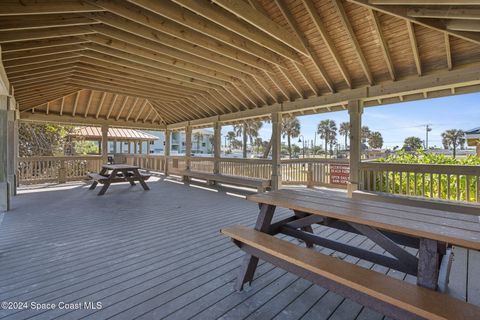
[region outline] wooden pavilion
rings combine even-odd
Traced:
[[[282,188],[282,161],[280,157],[282,117],[346,110],[350,117],[350,146],[348,188],[349,201],[356,190],[373,186],[368,178],[382,172],[407,172],[422,175],[423,187],[414,191],[424,196],[429,192],[424,179],[432,181],[434,175],[448,174],[448,187],[456,185],[449,178],[457,174],[457,186],[462,175],[477,188],[473,193],[448,192],[448,199],[480,201],[480,176],[478,167],[459,169],[453,173],[436,169],[361,162],[361,121],[364,108],[400,102],[480,92],[480,0],[164,0],[4,0],[0,4],[0,211],[8,210],[15,198],[18,175],[17,142],[19,121],[58,123],[102,127],[102,149],[107,150],[109,127],[151,130],[164,130],[166,138],[165,154],[161,161],[145,157],[140,160],[167,172],[174,171],[187,175],[196,169],[217,175],[230,170],[236,175],[240,160],[225,160],[220,158],[221,126],[253,119],[269,119],[272,124],[272,159],[256,163],[255,171],[273,191]],[[211,160],[191,158],[193,128],[214,127],[214,154]],[[186,157],[170,157],[170,133],[180,130],[187,132]],[[21,227],[29,216],[27,210],[11,220],[12,225]],[[106,228],[97,216],[89,216],[99,234]],[[251,260],[245,263],[245,282],[252,281]],[[216,197],[214,201],[198,201],[203,205],[221,205],[223,201]],[[48,243],[56,243],[51,234],[37,234]],[[419,307],[424,313],[441,305],[436,303]],[[471,215],[464,219],[473,230],[478,227]],[[273,214],[272,203],[262,209],[262,215]],[[112,213],[93,201],[92,212],[96,209]],[[118,215],[128,202],[118,201]],[[134,307],[121,312],[138,316]],[[79,213],[74,210],[68,213],[76,222]],[[184,199],[173,197],[180,208]],[[108,308],[106,316],[119,315]],[[239,237],[231,228],[224,232]],[[216,220],[224,220],[218,209]],[[247,241],[250,234],[245,233],[241,241]],[[260,218],[256,229],[264,227]],[[401,251],[411,261],[417,259]],[[387,193],[390,185],[388,178],[385,182]],[[146,210],[155,213],[159,206]],[[39,198],[46,206],[49,199]],[[151,222],[159,218],[152,213]],[[191,219],[183,214],[179,220]],[[411,296],[394,297],[409,300]],[[241,170],[249,171],[250,163]],[[465,282],[466,291],[472,283]],[[159,318],[155,312],[148,317]],[[159,200],[151,197],[152,204]]]

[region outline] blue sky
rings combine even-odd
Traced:
[[[441,146],[441,133],[451,128],[467,130],[480,126],[480,93],[463,95],[401,103],[382,106],[365,108],[361,124],[368,126],[373,131],[380,131],[384,139],[384,147],[402,146],[405,138],[409,136],[416,136],[425,139],[425,125],[429,123],[432,129],[429,135],[429,146]],[[336,120],[337,128],[341,122],[348,121],[348,115],[347,111],[336,112],[298,117],[301,123],[301,132],[306,140],[313,140],[317,125],[321,120],[328,119]],[[265,123],[260,133],[263,139],[270,139],[271,131],[271,124]],[[222,136],[231,129],[230,125],[222,129]],[[339,136],[338,141],[343,145],[344,138]],[[317,145],[321,143],[317,135]],[[294,139],[295,143],[301,145],[296,141],[299,139]]]

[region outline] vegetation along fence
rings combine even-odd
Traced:
[[[480,166],[468,165],[415,164],[382,163],[374,162],[363,162],[360,167],[361,172],[360,177],[360,188],[367,191],[392,193],[393,194],[408,196],[418,196],[446,200],[451,200],[471,202],[480,202]]]

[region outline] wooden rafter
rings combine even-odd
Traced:
[[[420,77],[422,74],[422,67],[419,53],[417,41],[416,37],[413,22],[412,24],[410,21],[406,21],[409,36],[410,44],[414,59],[417,71],[417,73]]]

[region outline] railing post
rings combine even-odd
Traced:
[[[170,154],[171,138],[171,131],[167,129],[165,131],[165,139],[164,154],[165,158],[164,175],[167,176],[168,176],[168,163]]]
[[[307,186],[308,188],[312,188],[314,187],[313,174],[313,165],[310,161],[307,165]]]
[[[60,161],[60,166],[58,172],[58,183],[61,184],[66,183],[67,181],[67,176],[66,171],[65,160],[63,159],[61,160]]]
[[[220,173],[220,166],[221,146],[221,123],[219,122],[215,122],[214,125],[214,168],[213,173],[216,174]]]
[[[6,94],[4,95],[0,95],[0,211],[6,211],[10,209],[10,196],[8,176],[9,170],[8,156],[9,144],[10,141],[9,136],[9,114],[10,112],[8,106],[9,102],[9,98]]]
[[[354,191],[358,190],[359,184],[359,167],[361,159],[361,119],[363,111],[363,106],[361,101],[357,100],[353,100],[348,102],[348,111],[350,118],[350,151],[349,155],[350,169],[350,175],[348,184],[347,189],[347,193],[350,198]]]
[[[192,144],[192,129],[190,125],[187,125],[185,128],[185,146],[186,166],[186,170],[190,170],[191,164]]]
[[[102,160],[104,164],[108,162],[108,125],[102,125],[101,129],[102,133],[101,149],[102,153]]]
[[[277,190],[281,188],[281,184],[282,180],[281,175],[281,129],[282,116],[279,112],[275,112],[271,114],[272,128],[272,174],[271,176],[272,190]]]

